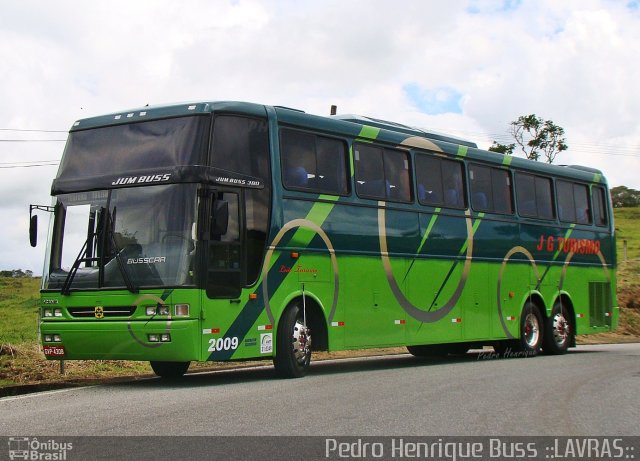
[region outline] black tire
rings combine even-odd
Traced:
[[[437,345],[424,345],[406,346],[409,353],[417,357],[446,357],[449,352],[447,345],[435,344]]]
[[[544,335],[544,329],[543,318],[537,305],[531,302],[527,302],[524,307],[520,319],[520,337],[516,344],[516,349],[523,357],[532,357],[538,355],[541,349]]]
[[[170,379],[174,379],[182,377],[186,372],[189,368],[190,362],[175,362],[155,361],[151,361],[150,364],[155,374],[160,377]]]
[[[553,308],[550,316],[547,320],[545,327],[545,332],[543,345],[543,349],[545,353],[556,355],[565,354],[570,346],[574,343],[574,339],[575,331],[573,326],[571,310],[567,307],[563,307],[561,303],[556,303]]]
[[[311,333],[308,327],[303,324],[303,316],[302,307],[297,304],[291,304],[284,313],[280,321],[276,337],[276,354],[273,360],[276,372],[279,377],[286,378],[299,378],[305,376],[310,364],[311,356]]]

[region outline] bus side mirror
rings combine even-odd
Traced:
[[[30,243],[32,247],[36,247],[37,245],[37,238],[38,222],[37,215],[32,215],[30,219],[29,233]]]
[[[213,216],[211,228],[211,235],[215,237],[221,236],[227,233],[228,228],[229,216],[229,209],[228,202],[223,200],[216,200],[214,204]]]

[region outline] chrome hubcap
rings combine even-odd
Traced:
[[[292,342],[294,355],[298,363],[304,363],[307,359],[310,353],[311,340],[310,329],[303,325],[300,321],[296,321],[293,330]]]
[[[527,345],[532,348],[535,348],[538,343],[539,339],[540,331],[540,326],[537,317],[533,313],[529,313],[525,319],[524,328],[524,339]]]
[[[554,339],[557,345],[561,347],[565,345],[569,337],[570,331],[570,325],[562,314],[563,313],[557,313],[553,318],[553,333]]]

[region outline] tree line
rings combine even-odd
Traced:
[[[0,277],[11,278],[29,278],[33,277],[33,272],[30,270],[15,269],[13,270],[0,270]]]
[[[640,191],[623,186],[618,186],[610,189],[611,195],[612,203],[615,208],[628,207],[636,207],[640,206]]]

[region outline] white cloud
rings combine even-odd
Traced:
[[[636,57],[640,39],[640,12],[636,5],[607,0],[473,1],[426,2],[417,0],[300,2],[296,1],[146,1],[48,2],[5,2],[0,20],[0,102],[0,128],[67,130],[77,118],[150,104],[201,99],[235,99],[292,106],[314,113],[328,114],[330,104],[337,104],[341,113],[358,113],[465,136],[486,148],[496,136],[505,136],[510,120],[533,112],[564,127],[570,149],[557,160],[562,163],[580,163],[602,168],[612,184],[640,188],[637,172],[640,153],[640,126],[638,122],[640,63]],[[3,220],[11,224],[0,231],[0,268],[40,269],[44,245],[33,251],[27,245],[26,225],[29,203],[47,204],[54,167],[0,169]],[[0,143],[0,163],[60,159],[64,142]],[[430,115],[402,90],[411,84],[427,92],[445,89],[460,100],[461,113],[448,112],[446,106],[436,115]],[[0,138],[61,139],[65,133],[1,132]]]

